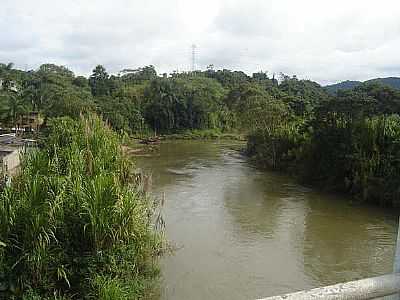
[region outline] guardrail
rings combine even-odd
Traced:
[[[390,299],[400,299],[400,220],[399,218],[399,223],[393,269],[394,274],[388,274],[381,276],[369,278],[317,288],[309,290],[296,292],[283,295],[269,297],[258,300],[341,300],[360,300],[381,298],[382,297],[391,296]]]

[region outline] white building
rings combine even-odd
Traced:
[[[1,175],[13,176],[18,170],[20,163],[20,158],[23,153],[27,148],[26,147],[30,146],[35,145],[35,140],[27,140],[16,137],[15,134],[4,134],[0,136],[0,171]]]

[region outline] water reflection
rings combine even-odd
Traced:
[[[254,299],[335,282],[390,272],[396,224],[394,216],[383,210],[349,206],[344,199],[323,194],[297,184],[287,176],[256,170],[237,152],[232,150],[229,144],[194,142],[185,141],[162,144],[159,156],[140,159],[138,163],[142,167],[153,172],[154,194],[165,193],[166,201],[164,212],[167,235],[180,249],[172,256],[165,257],[162,261],[163,278],[161,299]]]
[[[359,279],[365,276],[371,276],[383,274],[391,270],[393,261],[394,245],[397,225],[395,215],[387,215],[378,208],[366,207],[353,207],[332,196],[312,194],[308,200],[310,211],[306,218],[306,223],[304,241],[305,272],[316,280],[324,284],[329,284],[343,281]]]
[[[246,240],[254,235],[258,236],[259,235],[266,237],[272,237],[276,228],[277,216],[281,214],[281,210],[285,207],[280,200],[286,193],[277,187],[275,183],[269,180],[264,179],[262,174],[257,174],[256,170],[243,168],[242,173],[239,173],[237,169],[232,181],[237,181],[225,186],[223,198],[224,206],[232,218],[232,224],[235,228],[234,232],[240,238]],[[270,193],[264,193],[267,188]],[[254,180],[248,180],[251,176]]]

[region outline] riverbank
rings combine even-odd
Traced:
[[[398,116],[389,116],[366,118],[358,121],[332,124],[322,118],[314,120],[313,128],[308,128],[306,132],[302,123],[281,124],[275,128],[261,128],[253,131],[249,136],[247,148],[247,153],[258,166],[265,167],[290,174],[308,184],[337,192],[345,193],[360,202],[366,202],[389,207],[400,207],[400,191],[399,187],[400,177],[399,151],[400,131],[400,120]]]
[[[246,135],[242,133],[238,132],[225,132],[218,130],[186,130],[184,131],[157,135],[149,132],[144,134],[137,134],[130,136],[130,140],[143,140],[150,139],[156,137],[162,140],[215,140],[219,139],[226,140],[235,140],[246,141]]]
[[[226,133],[216,130],[189,130],[179,133],[162,135],[161,138],[165,140],[219,140],[217,139],[224,140],[234,140],[245,141],[246,139],[244,134],[231,132],[232,133]]]

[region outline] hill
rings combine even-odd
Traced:
[[[363,83],[359,81],[351,81],[347,80],[342,82],[330,85],[328,85],[324,87],[329,93],[333,94],[337,92],[339,90],[347,90],[352,89],[361,84]]]
[[[398,77],[388,77],[386,78],[376,78],[368,80],[363,82],[359,81],[349,81],[349,80],[334,84],[325,86],[324,88],[331,94],[335,94],[338,90],[347,90],[352,89],[362,84],[363,83],[378,83],[389,86],[396,89],[400,89],[400,78]]]
[[[380,78],[372,79],[364,82],[367,83],[374,82],[381,83],[381,84],[390,86],[393,88],[400,89],[400,78],[398,77],[389,77],[385,78]]]

